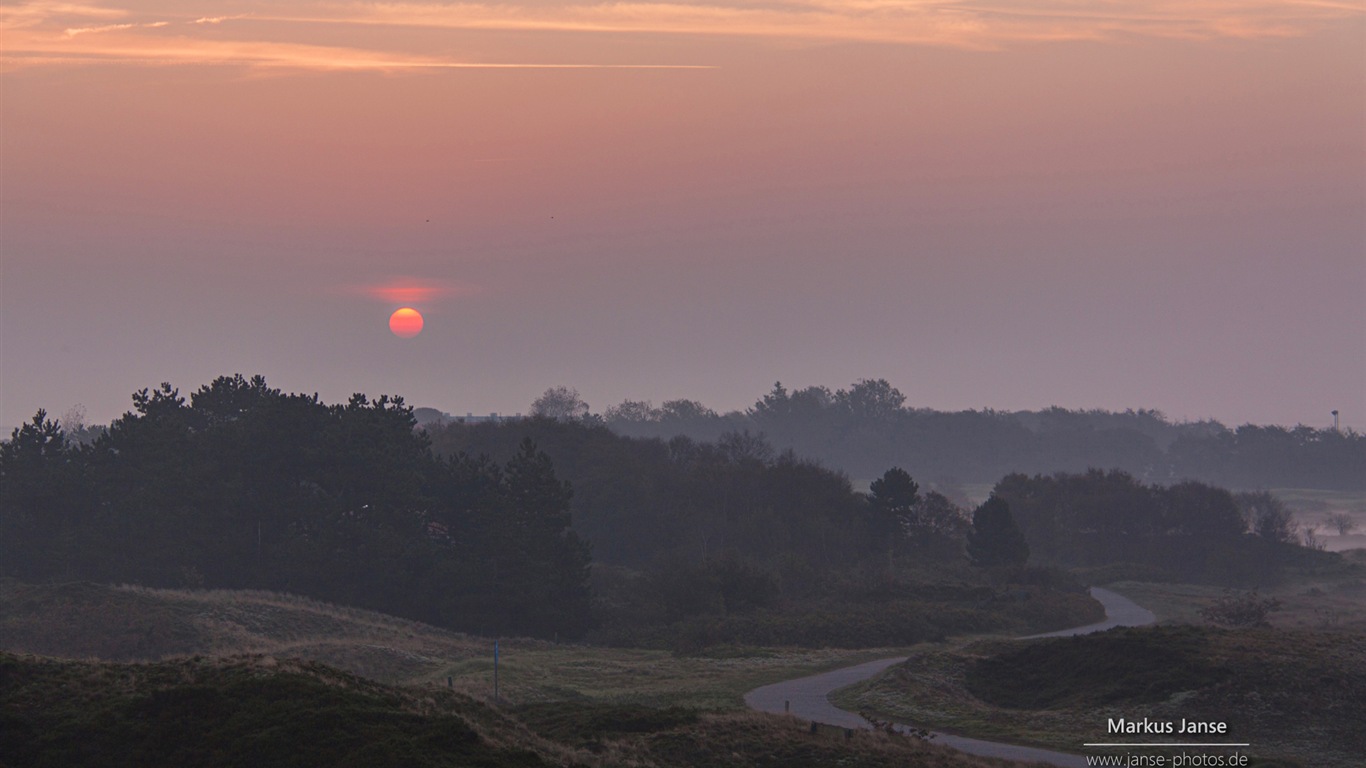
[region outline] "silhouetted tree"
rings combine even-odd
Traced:
[[[13,430],[10,440],[0,443],[0,566],[8,573],[30,578],[71,575],[72,540],[81,534],[79,515],[82,500],[79,455],[68,444],[60,424],[47,418],[46,411],[39,409],[30,421]]]
[[[589,621],[587,547],[569,529],[569,487],[557,479],[548,457],[529,443],[503,469],[489,462],[459,457],[438,461],[401,397],[354,395],[345,405],[324,405],[316,396],[284,395],[260,378],[236,376],[218,378],[186,399],[169,384],[133,394],[133,407],[88,447],[73,450],[44,412],[0,445],[0,575],[138,583],[153,586],[251,587],[288,591],[464,629],[569,636],[583,632]]]
[[[1029,559],[1029,547],[1011,515],[1009,505],[1000,497],[993,495],[974,511],[972,526],[967,535],[966,549],[972,564],[981,567],[1022,567]]]
[[[872,517],[870,529],[875,541],[881,542],[888,552],[889,565],[894,552],[903,546],[908,539],[910,529],[915,525],[917,506],[920,502],[919,487],[909,474],[899,467],[893,467],[871,483],[868,498]]]
[[[503,472],[507,503],[499,533],[500,547],[514,556],[506,560],[509,566],[501,574],[504,598],[521,608],[515,612],[514,626],[531,634],[542,635],[557,633],[575,636],[586,630],[589,610],[588,572],[591,559],[589,547],[571,529],[570,501],[573,493],[569,484],[556,476],[550,457],[527,436]]]
[[[1338,511],[1329,514],[1326,519],[1329,525],[1336,529],[1340,536],[1345,536],[1350,534],[1357,526],[1356,522],[1350,513],[1343,511]]]
[[[1290,509],[1278,498],[1268,491],[1239,493],[1235,498],[1248,530],[1267,541],[1286,544],[1293,544],[1298,542],[1298,526]]]

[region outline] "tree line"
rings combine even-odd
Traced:
[[[87,445],[68,441],[58,424],[41,411],[0,446],[0,573],[29,580],[78,579],[169,587],[257,588],[292,592],[465,630],[550,636],[581,634],[589,624],[588,547],[570,527],[570,487],[557,478],[548,455],[526,440],[501,464],[465,455],[435,456],[402,398],[354,396],[345,404],[325,404],[315,395],[283,394],[260,377],[220,377],[186,398],[168,384],[133,394],[133,408]]]
[[[1035,562],[1088,572],[1098,579],[1130,577],[1144,579],[1201,581],[1227,585],[1273,584],[1284,567],[1333,561],[1337,557],[1302,544],[1301,532],[1290,510],[1272,494],[1264,491],[1236,493],[1192,480],[1169,485],[1147,484],[1122,471],[1093,469],[1086,472],[1028,476],[1017,472],[1005,477],[994,486],[993,497],[1008,506]]]
[[[36,581],[80,579],[176,587],[262,588],[366,607],[457,629],[663,646],[777,642],[897,644],[973,629],[1063,626],[1088,608],[1079,583],[1062,568],[1093,569],[1117,562],[1226,584],[1255,579],[1298,551],[1289,514],[1269,493],[1236,495],[1198,482],[1155,487],[1120,471],[1005,477],[988,500],[970,512],[963,499],[928,490],[899,466],[881,470],[864,494],[846,476],[746,431],[722,433],[713,441],[625,437],[581,414],[510,421],[419,426],[402,398],[354,396],[342,405],[270,388],[261,377],[219,377],[186,398],[169,385],[133,394],[133,409],[85,443],[73,440],[41,411],[0,446],[0,574]],[[1017,605],[1018,588],[1034,589],[1035,599]]]
[[[775,625],[799,637],[812,624],[845,622],[866,632],[880,633],[879,622],[902,608],[948,617],[966,601],[991,604],[993,591],[973,592],[983,584],[1033,584],[1048,588],[1077,588],[1067,571],[1073,568],[1096,577],[1179,579],[1238,585],[1273,582],[1281,569],[1316,556],[1300,546],[1291,513],[1271,493],[1234,493],[1199,482],[1151,485],[1120,471],[1006,476],[987,501],[971,509],[941,493],[923,490],[909,472],[895,466],[882,472],[864,493],[856,492],[847,476],[781,450],[753,433],[724,433],[715,441],[627,438],[590,419],[537,417],[515,421],[428,425],[433,448],[439,453],[507,456],[528,436],[544,448],[576,490],[571,506],[575,528],[594,546],[596,617],[607,625],[661,628],[676,636],[709,630],[713,637],[763,637]],[[645,645],[656,641],[647,632],[630,636]],[[595,636],[612,641],[623,634],[602,631]],[[769,616],[769,626],[756,626],[754,616]],[[805,610],[805,625],[788,620]]]
[[[861,478],[871,478],[891,464],[913,468],[921,477],[988,484],[1011,472],[1035,473],[1082,472],[1092,467],[1119,468],[1148,482],[1171,483],[1189,478],[1232,488],[1292,487],[1366,491],[1366,437],[1350,430],[1248,425],[1231,428],[1215,420],[1173,423],[1157,410],[1106,411],[1053,408],[1037,411],[974,410],[947,412],[911,407],[904,394],[883,379],[864,379],[843,390],[814,386],[790,390],[779,382],[747,410],[719,413],[692,399],[670,400],[657,407],[646,401],[626,401],[594,414],[572,388],[552,387],[533,406],[533,412],[556,418],[571,417],[603,424],[624,435],[667,439],[678,434],[710,441],[729,431],[763,433],[778,449],[788,449]]]

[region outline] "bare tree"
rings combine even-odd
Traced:
[[[61,431],[69,444],[90,444],[106,431],[102,426],[92,426],[87,423],[87,416],[85,407],[79,403],[69,408],[59,421]]]
[[[619,405],[608,407],[603,414],[604,420],[608,422],[624,422],[641,423],[658,421],[660,417],[660,411],[654,408],[649,401],[634,401],[627,399]]]
[[[1328,515],[1327,520],[1329,525],[1337,530],[1340,536],[1346,536],[1356,529],[1356,523],[1351,514],[1345,511],[1337,511]]]
[[[1321,551],[1325,549],[1326,544],[1318,534],[1318,525],[1307,524],[1303,526],[1303,541],[1306,548]]]

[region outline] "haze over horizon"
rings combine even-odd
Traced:
[[[523,412],[550,385],[575,386],[597,412],[625,400],[696,399],[719,411],[747,408],[779,379],[790,388],[887,378],[916,408],[1153,408],[1173,419],[1332,426],[1366,429],[1366,2],[1266,0],[1099,4],[1046,0],[980,5],[944,0],[630,3],[114,2],[56,3],[43,0],[0,7],[0,423],[6,433],[42,407],[56,417],[77,403],[99,424],[130,408],[129,393],[168,380],[187,394],[219,374],[264,374],[272,386],[343,402],[352,392],[387,393],[453,413]],[[420,309],[427,323],[415,339],[395,338],[386,319],[404,303]]]

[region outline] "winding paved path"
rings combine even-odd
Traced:
[[[790,714],[800,718],[847,728],[869,729],[869,723],[859,715],[837,708],[827,698],[833,691],[875,676],[889,667],[904,661],[906,656],[873,661],[828,672],[760,687],[746,694],[744,700],[751,709],[780,714],[787,712],[785,704],[790,703]],[[1025,761],[1036,761],[1069,768],[1086,765],[1084,757],[1049,750],[933,732],[935,743],[944,744],[969,754]],[[1154,614],[1121,595],[1093,586],[1089,592],[1105,607],[1106,620],[1095,624],[1027,637],[1021,639],[1070,636],[1102,631],[1118,626],[1139,626],[1154,622]]]

